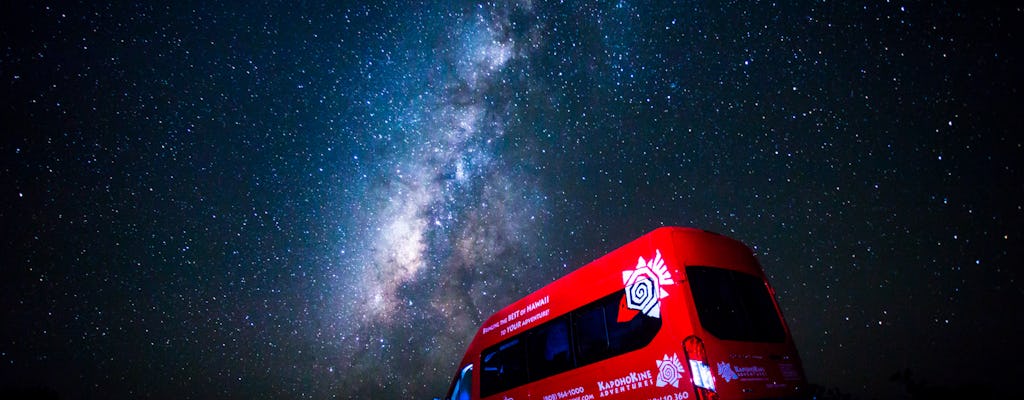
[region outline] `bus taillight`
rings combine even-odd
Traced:
[[[693,383],[695,388],[697,400],[717,400],[718,396],[716,391],[714,379],[706,354],[704,343],[698,336],[690,336],[683,341],[684,352],[689,365]]]

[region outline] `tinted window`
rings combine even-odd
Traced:
[[[609,346],[612,356],[621,354],[641,348],[651,341],[661,327],[661,320],[636,311],[627,311],[624,296],[617,296],[620,300],[616,302],[611,298],[607,301],[605,309],[607,330],[609,338]],[[635,314],[632,318],[623,322],[619,322],[619,313],[625,311]]]
[[[575,323],[577,342],[577,358],[579,366],[599,361],[641,348],[649,343],[657,333],[661,326],[661,319],[651,317],[645,314],[626,309],[624,302],[624,292],[618,291],[573,312],[573,319]],[[620,311],[634,314],[631,319],[623,322],[618,321]]]
[[[591,363],[605,358],[609,351],[608,335],[606,324],[604,307],[599,304],[592,306],[586,307],[575,312],[574,322],[577,333],[577,359],[581,365]]]
[[[626,310],[624,300],[625,292],[620,290],[537,327],[528,330],[487,349],[481,353],[481,396],[485,397],[588,364],[607,359],[645,346],[654,338],[661,326],[662,320],[633,310]],[[631,318],[622,322],[618,322],[620,312],[625,312],[622,319]]]
[[[525,342],[518,336],[485,350],[481,355],[481,396],[485,397],[500,392],[519,386],[527,382],[526,355]]]
[[[571,348],[568,316],[564,316],[532,330],[528,336],[528,349],[529,381],[535,381],[562,372],[572,369],[575,365]]]
[[[709,332],[720,339],[729,340],[761,342],[781,342],[785,340],[785,333],[779,316],[765,282],[756,276],[721,268],[691,266],[686,268],[688,279],[701,324]]]

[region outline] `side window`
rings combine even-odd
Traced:
[[[662,320],[642,313],[636,313],[632,319],[622,322],[618,322],[618,315],[625,309],[625,305],[624,301],[609,301],[606,305],[605,309],[610,352],[613,356],[639,349],[647,345],[655,336],[660,329]]]
[[[469,364],[463,368],[453,387],[451,395],[447,400],[471,400],[472,376],[472,370],[473,364]]]
[[[515,337],[486,349],[481,355],[481,397],[486,397],[527,383],[526,346],[521,337]]]
[[[529,362],[529,377],[532,382],[541,379],[572,369],[575,364],[571,350],[570,335],[568,316],[563,316],[552,321],[533,329],[528,336]]]
[[[651,342],[662,326],[662,320],[626,308],[624,291],[620,290],[569,313],[526,331],[484,350],[481,354],[480,395],[486,397],[541,379],[642,348]],[[631,318],[620,323],[619,315],[624,312],[622,319]]]
[[[652,340],[660,329],[662,322],[660,318],[654,318],[642,313],[636,313],[629,321],[618,322],[619,313],[623,311],[623,292],[619,291],[611,294],[574,312],[573,319],[577,341],[576,355],[578,366],[589,364],[642,348]]]
[[[577,311],[574,320],[575,329],[577,333],[577,359],[581,365],[592,363],[606,358],[608,354],[609,345],[604,306],[599,301],[599,303],[588,306]]]

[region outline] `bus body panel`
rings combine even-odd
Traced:
[[[713,384],[718,400],[795,397],[806,383],[799,359],[767,278],[750,249],[738,241],[710,232],[690,228],[664,227],[653,231],[605,255],[494,313],[478,330],[459,366],[460,371],[469,366],[473,370],[471,388],[461,397],[451,391],[457,386],[455,380],[445,399],[554,400],[618,399],[683,400],[696,398],[699,385]],[[613,338],[613,326],[644,326],[635,332],[654,332],[640,347],[597,361],[586,361],[587,352],[582,348],[596,315],[603,319],[609,349],[616,339],[633,347],[632,337]],[[683,341],[696,337],[706,353],[703,362],[693,363]],[[545,378],[539,370],[568,362],[572,367]],[[572,360],[538,361],[556,351],[565,356],[565,345]],[[734,315],[751,310],[762,310],[749,320]],[[531,368],[520,374],[514,371],[527,360]],[[769,307],[773,317],[765,316]]]

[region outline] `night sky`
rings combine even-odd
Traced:
[[[1023,7],[901,2],[588,2],[534,2],[337,4],[175,1],[160,5],[4,1],[0,13],[0,264],[0,389],[54,393],[65,399],[426,398],[443,395],[469,340],[485,317],[514,300],[660,225],[691,226],[727,234],[752,246],[769,275],[812,383],[863,398],[902,398],[906,389],[889,377],[909,368],[916,383],[956,387],[976,383],[1005,394],[1024,376],[1020,338],[1024,336],[1024,239],[1024,99],[1021,93]]]

